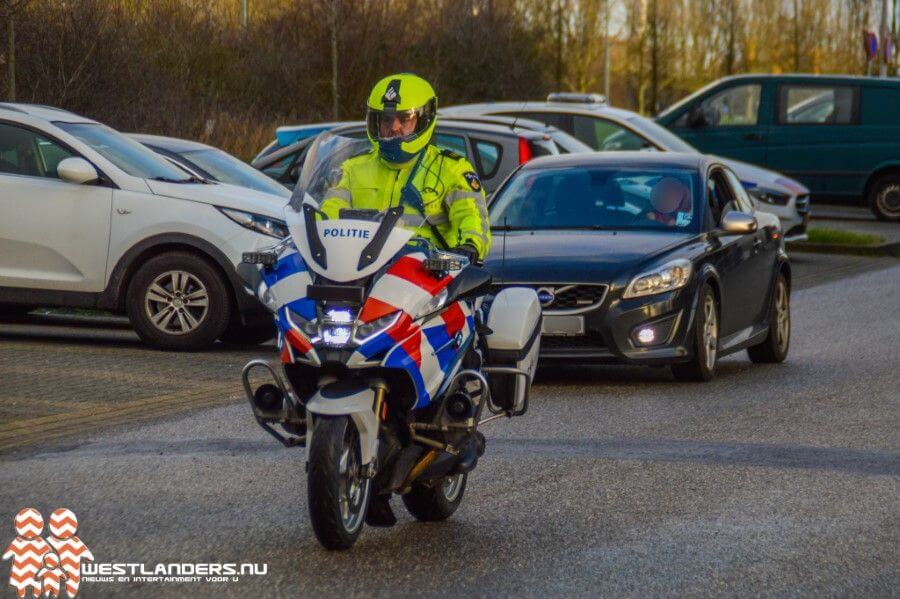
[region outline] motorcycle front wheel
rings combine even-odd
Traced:
[[[359,433],[348,416],[328,417],[319,416],[316,422],[309,451],[308,493],[309,512],[313,529],[318,540],[325,548],[333,550],[350,548],[359,536],[364,523],[369,500],[371,480],[363,477]]]

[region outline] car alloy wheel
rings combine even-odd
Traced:
[[[705,349],[705,364],[708,370],[712,371],[715,367],[718,344],[718,331],[717,312],[714,299],[710,294],[705,299],[703,308],[704,314],[703,338],[702,342]]]
[[[184,335],[196,330],[203,322],[207,315],[209,306],[209,296],[205,285],[194,275],[185,271],[176,270],[165,272],[155,278],[146,291],[144,305],[147,317],[158,330],[169,335]]]

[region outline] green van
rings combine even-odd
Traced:
[[[781,172],[800,181],[810,188],[814,199],[863,198],[880,219],[900,221],[900,80],[834,75],[774,75],[756,74],[733,76],[717,80],[660,113],[656,120],[702,151],[753,163]]]

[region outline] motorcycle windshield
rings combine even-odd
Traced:
[[[424,215],[414,202],[405,201],[402,192],[399,198],[392,198],[392,190],[368,188],[354,180],[355,174],[367,170],[367,161],[378,160],[369,141],[323,133],[311,146],[290,202],[285,209],[285,218],[292,237],[303,259],[311,270],[334,282],[356,281],[374,274],[409,243],[428,244],[424,239],[416,240],[419,231],[426,225]]]

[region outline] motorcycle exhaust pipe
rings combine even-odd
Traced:
[[[255,419],[262,428],[287,447],[304,446],[306,441],[306,433],[305,409],[285,386],[283,381],[273,367],[265,360],[253,360],[244,367],[242,374],[243,386]],[[249,380],[249,372],[255,368],[262,368],[267,370],[274,380],[276,384],[268,383],[261,385],[254,391]],[[280,424],[290,436],[285,436],[270,426],[273,422]]]

